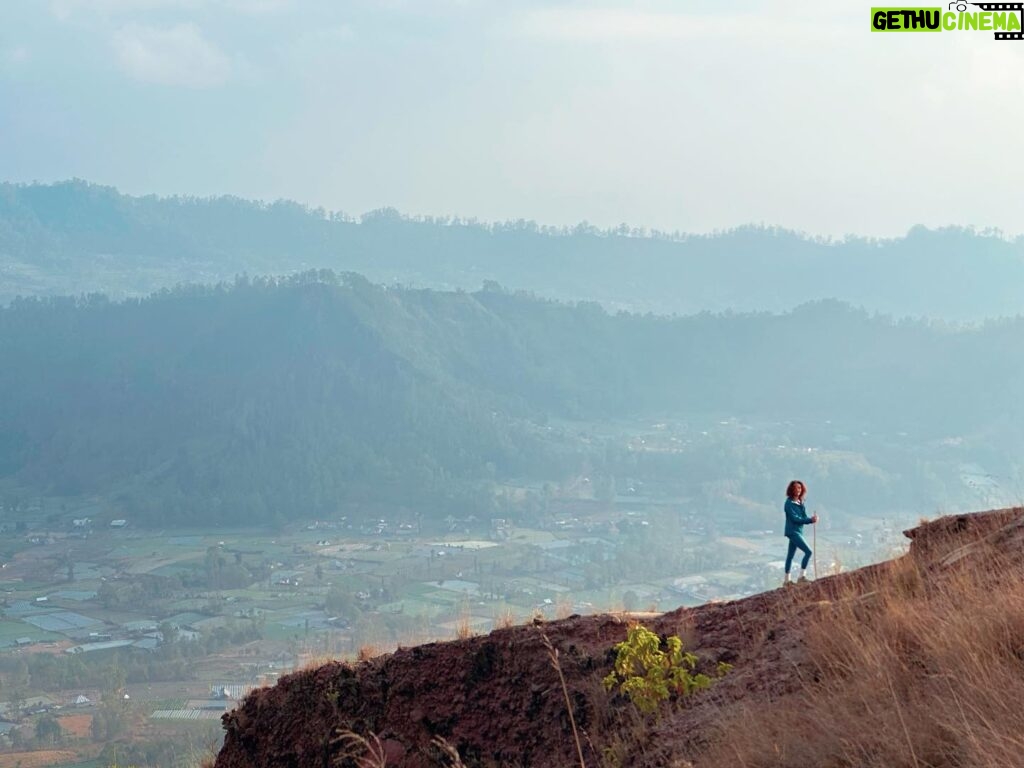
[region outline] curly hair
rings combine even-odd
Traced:
[[[793,480],[788,485],[786,491],[787,498],[791,499],[795,499],[797,486],[799,485],[802,491],[800,498],[805,494],[807,489],[806,484],[799,480]]]

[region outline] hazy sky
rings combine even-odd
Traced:
[[[822,233],[900,234],[913,224],[996,226],[1010,233],[1024,232],[1020,130],[1024,123],[1024,42],[995,42],[991,33],[870,34],[867,1],[559,3],[522,0],[0,0],[0,179],[19,181],[83,178],[134,193],[232,194],[269,200],[283,197],[354,214],[388,205],[413,214],[452,214],[490,220],[529,218],[555,224],[589,221],[701,232],[755,221]]]

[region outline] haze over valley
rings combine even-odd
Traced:
[[[751,307],[789,297],[788,309],[665,315],[624,311],[598,302],[548,298],[533,269],[503,275],[535,276],[532,289],[502,286],[490,271],[475,290],[374,283],[361,274],[320,269],[266,277],[246,274],[246,260],[282,271],[307,259],[261,261],[248,251],[275,239],[267,233],[221,258],[241,273],[218,283],[169,284],[217,258],[191,226],[161,235],[130,233],[135,221],[102,206],[205,212],[216,234],[226,206],[286,240],[310,225],[394,244],[374,257],[378,274],[414,263],[424,283],[446,286],[459,269],[419,254],[432,233],[500,245],[511,230],[390,218],[345,224],[292,207],[298,225],[276,222],[280,209],[235,201],[140,201],[78,183],[51,188],[9,188],[8,193],[51,200],[35,218],[7,217],[7,243],[37,237],[36,291],[0,308],[0,452],[5,610],[0,642],[15,654],[52,649],[58,656],[10,657],[0,666],[18,696],[58,705],[73,694],[101,701],[112,676],[137,702],[127,709],[103,705],[90,738],[113,747],[117,734],[224,711],[217,686],[245,690],[318,653],[346,654],[473,631],[528,617],[695,604],[761,592],[779,580],[779,482],[800,476],[811,489],[810,503],[823,517],[817,543],[822,569],[846,569],[887,557],[918,516],[1019,503],[1024,412],[1012,384],[1024,375],[1020,316],[971,323],[878,314],[834,298],[815,300],[752,282],[744,294]],[[545,233],[522,226],[516,235],[545,244],[552,274],[570,275],[573,249],[618,240],[619,249],[680,249],[663,257],[698,261],[688,248],[725,248],[738,237],[663,240],[611,234]],[[755,247],[823,251],[870,246],[827,245],[760,229],[742,233]],[[121,285],[112,298],[101,293],[51,294],[78,273]],[[183,742],[167,733],[144,748],[171,761]],[[967,233],[932,233],[936,242],[969,246],[990,240]],[[705,253],[705,281],[724,267]],[[913,238],[871,249],[907,249]],[[70,203],[55,211],[51,198],[60,192]],[[98,193],[100,209],[82,202]],[[1012,254],[1015,243],[991,241]],[[968,259],[954,248],[949,263]]]
[[[51,0],[0,4],[0,332],[0,768],[367,768],[666,768],[806,768],[1020,768],[1024,560],[1024,244],[1014,163],[1024,50],[980,25],[1020,10],[946,9],[959,26],[930,35],[874,34],[867,8],[821,3],[627,3],[263,0]]]

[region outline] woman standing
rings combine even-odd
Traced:
[[[806,582],[806,569],[813,553],[801,535],[804,524],[815,524],[818,520],[818,515],[807,516],[803,501],[806,491],[806,487],[801,481],[795,480],[789,483],[786,491],[787,499],[785,503],[785,536],[789,541],[788,551],[785,563],[785,576],[784,585],[791,585],[790,575],[793,558],[798,549],[803,552],[800,576],[797,582]]]

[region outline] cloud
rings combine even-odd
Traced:
[[[520,16],[518,27],[520,32],[530,37],[585,42],[629,42],[640,43],[662,41],[702,40],[710,38],[765,37],[820,37],[833,31],[832,19],[815,18],[816,14],[781,14],[771,9],[742,13],[716,13],[698,14],[605,7],[580,8],[555,7],[533,9]]]
[[[164,10],[199,11],[221,7],[235,13],[246,15],[257,15],[274,13],[290,9],[295,5],[295,0],[52,0],[50,7],[52,13],[59,21],[66,21],[79,12],[89,15],[132,15]]]
[[[195,24],[178,24],[165,29],[129,23],[114,34],[113,43],[120,67],[129,76],[138,81],[163,85],[196,88],[209,88],[224,85],[232,76],[232,63],[229,57],[206,38]]]
[[[271,14],[293,9],[295,5],[294,0],[222,0],[222,4],[227,8],[238,13],[257,15],[262,14]]]
[[[51,12],[58,21],[67,21],[79,13],[90,15],[108,15],[130,13],[146,12],[170,8],[175,9],[195,9],[201,5],[200,0],[52,0],[50,7]]]
[[[20,65],[26,63],[32,57],[29,48],[24,45],[18,45],[4,50],[2,53],[2,60],[6,63],[12,66]]]
[[[549,8],[532,10],[523,18],[523,29],[527,34],[539,37],[592,41],[619,39],[680,39],[705,35],[715,22],[715,18],[703,19],[680,15],[610,8],[577,9],[573,8]]]

